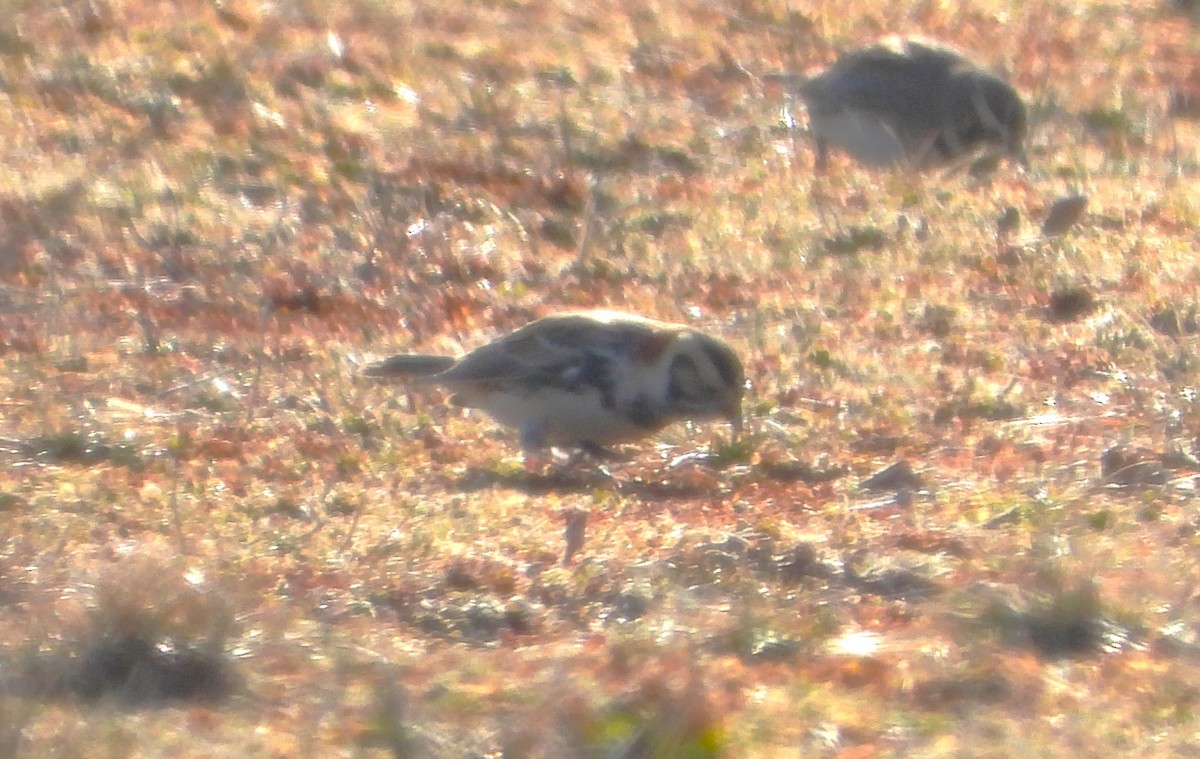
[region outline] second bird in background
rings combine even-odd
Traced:
[[[866,165],[884,166],[908,164],[920,169],[947,165],[987,147],[1000,150],[1019,163],[1025,165],[1026,108],[1018,92],[1003,79],[979,66],[958,50],[943,44],[917,38],[892,38],[881,43],[845,52],[828,70],[810,78],[781,75],[773,76],[805,101],[816,146],[818,171],[825,169],[829,147],[839,148]]]

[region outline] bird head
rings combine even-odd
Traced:
[[[740,432],[742,424],[742,399],[745,388],[745,376],[741,362],[729,345],[718,339],[702,333],[687,331],[678,336],[668,366],[667,402],[674,418],[699,420],[721,418],[730,422],[735,436]]]

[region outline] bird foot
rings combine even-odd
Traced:
[[[602,446],[595,443],[582,443],[577,453],[580,456],[585,455],[599,462],[622,463],[632,461],[632,456],[624,452]]]
[[[617,479],[605,464],[613,462],[628,461],[629,457],[621,453],[592,444],[586,444],[569,451],[558,448],[525,450],[523,457],[523,468],[526,476],[538,480],[566,482],[578,482],[580,478],[589,479],[596,474],[604,481],[616,483]]]

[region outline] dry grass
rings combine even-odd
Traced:
[[[75,0],[12,3],[0,40],[0,229],[0,456],[0,756],[549,757],[1192,755],[1200,743],[1197,464],[1197,217],[1197,36],[1191,19],[1169,3],[836,3],[444,2],[436,4]],[[412,396],[358,378],[364,361],[400,349],[460,351],[547,312],[574,306],[610,306],[698,324],[726,337],[746,359],[751,441],[732,446],[720,428],[673,428],[613,470],[619,482],[534,483],[520,476],[512,436],[429,395]],[[1032,105],[1031,171],[919,177],[866,171],[840,159],[818,179],[804,137],[785,128],[786,103],[759,75],[824,65],[843,47],[896,31],[941,37],[1007,72]],[[1056,199],[1086,193],[1087,211],[1066,236],[1034,239]],[[998,243],[996,221],[1012,206],[1024,223]],[[684,455],[710,447],[718,465]]]

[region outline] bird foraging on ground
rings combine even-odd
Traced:
[[[829,146],[840,148],[862,163],[879,166],[910,164],[920,169],[949,164],[986,146],[998,147],[1018,163],[1025,164],[1026,108],[1017,91],[997,75],[982,68],[958,50],[940,43],[912,37],[896,38],[846,52],[828,70],[809,78],[781,75],[774,76],[805,101],[816,146],[818,171],[825,169]]]
[[[522,450],[529,454],[548,446],[578,447],[589,452],[603,452],[607,445],[644,438],[677,421],[721,418],[730,421],[735,434],[740,430],[744,372],[739,358],[723,340],[686,326],[612,311],[586,311],[546,316],[459,358],[421,354],[399,354],[367,368],[364,374],[375,377],[405,377],[450,388],[455,405],[481,409],[503,425],[518,429]]]

